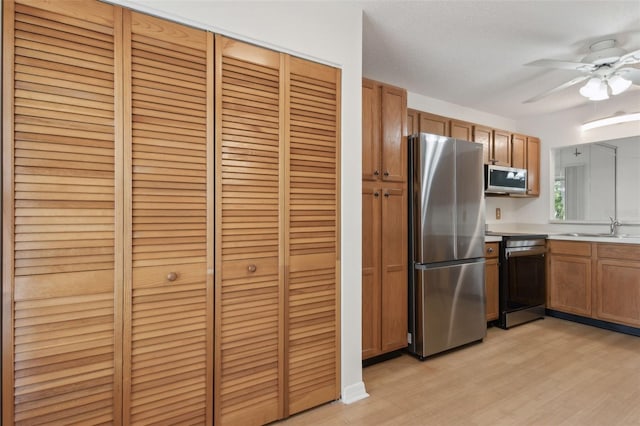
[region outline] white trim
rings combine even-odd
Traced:
[[[345,404],[351,404],[358,401],[369,397],[369,395],[366,391],[365,386],[363,381],[347,386],[342,390],[342,394],[341,401]]]
[[[297,57],[333,67],[343,69],[342,65],[306,54],[249,37],[203,22],[190,19],[150,7],[131,0],[101,0],[103,2],[122,6],[140,12],[189,26],[198,29],[206,30],[214,33],[222,35],[282,53],[286,53]]]

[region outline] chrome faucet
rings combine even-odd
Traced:
[[[610,217],[610,234],[611,236],[615,236],[617,233],[617,231],[618,227],[622,225],[620,222],[612,217]]]

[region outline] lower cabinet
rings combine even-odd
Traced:
[[[364,186],[363,191],[363,252],[362,289],[363,307],[362,342],[363,346],[362,358],[366,359],[407,346],[408,297],[407,278],[407,205],[406,190],[400,186],[396,187],[386,187]]]
[[[591,243],[587,242],[557,241],[549,241],[549,248],[550,255],[549,262],[549,282],[547,292],[548,297],[547,304],[548,308],[568,313],[585,316],[592,316],[592,272]]]
[[[498,319],[499,315],[499,265],[498,252],[499,243],[495,242],[485,244],[485,256],[486,260],[485,267],[485,281],[486,303],[486,321],[492,321]]]
[[[633,327],[640,327],[640,245],[624,244],[613,244],[571,241],[559,241],[549,240],[549,253],[548,298],[547,307],[558,311]]]
[[[596,273],[594,318],[640,328],[640,246],[624,244],[598,244],[598,259],[596,265]]]

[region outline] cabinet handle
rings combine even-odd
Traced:
[[[387,169],[384,173],[384,176],[387,177],[389,176],[389,172]]]
[[[167,276],[167,280],[172,282],[176,280],[178,276],[177,273],[173,272],[170,272]]]
[[[494,251],[495,250],[491,247],[490,246],[487,250],[488,253],[493,253]]]
[[[256,271],[257,269],[256,265],[252,264],[250,265],[249,265],[247,269],[248,269],[248,271],[252,273]]]
[[[390,195],[390,193],[389,192],[385,192],[384,195],[384,196],[388,198]]]
[[[379,170],[375,170],[373,174],[375,175],[373,176],[379,176],[380,173]]]
[[[379,191],[378,193],[377,191],[373,193],[374,197],[377,197],[375,198],[379,197]]]

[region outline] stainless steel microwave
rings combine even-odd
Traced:
[[[527,170],[523,169],[493,165],[485,165],[484,181],[485,183],[485,193],[504,194],[526,194],[527,188]]]

